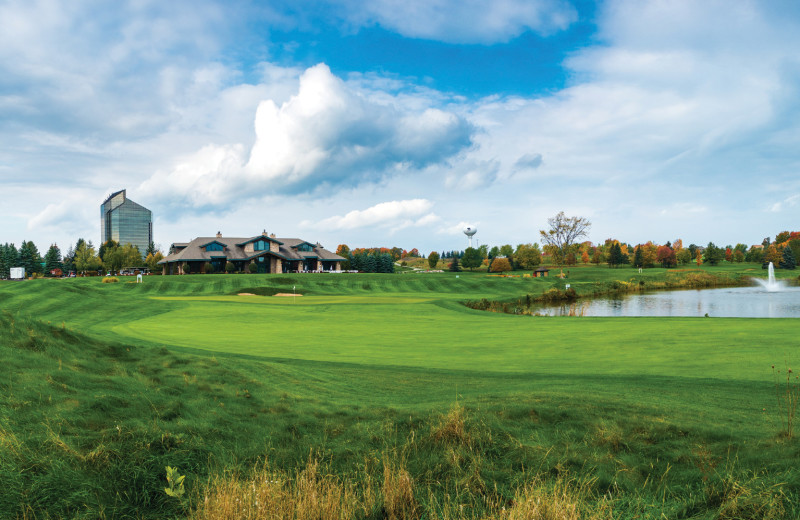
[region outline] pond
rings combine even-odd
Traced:
[[[706,315],[713,317],[776,318],[800,318],[800,287],[787,287],[771,291],[759,286],[714,289],[667,291],[628,295],[619,297],[588,300],[579,300],[573,303],[557,305],[544,305],[532,308],[534,314],[557,316],[587,316],[632,317],[648,316],[661,317],[702,317]]]

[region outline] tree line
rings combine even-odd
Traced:
[[[70,247],[63,255],[57,244],[51,244],[43,258],[33,242],[24,240],[18,248],[12,243],[0,244],[0,279],[9,279],[11,268],[23,267],[27,276],[35,276],[56,277],[71,273],[96,273],[103,271],[114,273],[125,267],[138,268],[146,267],[151,271],[159,270],[158,262],[164,258],[163,253],[151,242],[143,259],[138,247],[128,244],[122,245],[112,240],[106,242],[97,250],[92,242],[79,238],[75,245]]]
[[[539,231],[543,246],[536,243],[517,244],[516,249],[509,244],[491,247],[484,245],[459,251],[433,251],[427,257],[428,266],[433,270],[440,266],[453,270],[485,268],[489,271],[500,272],[519,269],[532,270],[544,263],[561,267],[582,264],[606,264],[612,268],[628,265],[639,268],[661,267],[668,268],[679,265],[698,264],[719,265],[722,261],[733,263],[770,263],[779,268],[794,269],[800,256],[800,231],[778,233],[773,241],[768,236],[759,244],[748,246],[741,243],[721,247],[709,242],[705,247],[692,244],[685,247],[680,239],[660,245],[650,241],[643,244],[632,245],[610,238],[597,245],[589,241],[577,242],[586,235],[591,223],[583,217],[568,217],[561,212],[548,220],[549,229]],[[57,244],[52,244],[42,258],[33,241],[23,241],[18,249],[13,243],[0,244],[0,279],[9,278],[11,267],[25,267],[26,274],[36,276],[59,276],[63,273],[117,272],[124,267],[147,267],[152,273],[159,270],[158,263],[165,255],[151,242],[143,256],[135,245],[107,241],[97,250],[92,243],[81,238],[63,256]],[[345,258],[342,269],[366,272],[394,272],[394,263],[406,258],[424,258],[416,247],[408,250],[399,247],[351,248],[345,244],[340,244],[335,253]]]
[[[536,243],[517,244],[516,249],[509,244],[491,247],[484,245],[459,251],[433,251],[427,256],[428,267],[432,269],[440,267],[453,270],[485,268],[492,273],[519,269],[532,270],[544,263],[561,267],[582,264],[606,264],[612,268],[628,265],[638,268],[664,267],[671,268],[680,265],[697,264],[718,265],[722,262],[737,263],[745,262],[766,264],[770,263],[779,268],[794,269],[800,256],[800,232],[783,231],[776,236],[774,241],[767,237],[759,244],[749,246],[739,243],[722,247],[710,242],[705,247],[693,244],[684,247],[682,239],[660,244],[649,241],[643,244],[632,245],[610,238],[598,245],[588,241],[579,242],[578,238],[585,237],[592,223],[582,217],[568,217],[562,212],[548,220],[549,229],[540,231],[543,247]],[[394,261],[404,258],[408,252],[400,248],[367,248],[354,250],[371,254],[391,254]],[[341,244],[336,252],[349,259],[352,252],[347,245]],[[420,256],[416,248],[414,256]]]

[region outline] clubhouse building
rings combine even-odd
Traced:
[[[224,237],[218,232],[215,237],[199,237],[187,243],[172,243],[169,255],[158,263],[163,266],[163,274],[176,274],[203,273],[205,264],[210,264],[213,272],[225,272],[227,264],[232,263],[236,271],[249,272],[249,265],[254,262],[259,273],[311,272],[339,271],[344,258],[322,247],[319,243],[313,244],[298,238],[278,238],[273,234],[267,234],[265,230],[261,235],[247,238]]]

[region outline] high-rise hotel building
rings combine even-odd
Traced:
[[[152,212],[146,208],[134,202],[126,197],[126,190],[121,190],[110,195],[101,206],[101,244],[113,239],[121,245],[129,244],[137,246],[144,259],[149,244],[153,241],[152,234]]]

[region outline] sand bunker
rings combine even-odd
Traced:
[[[255,294],[254,293],[250,293],[244,292],[242,293],[238,293],[239,296],[255,296]]]
[[[298,294],[288,293],[278,293],[273,296],[286,297],[299,296],[303,296],[302,294],[296,293]]]

